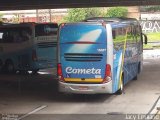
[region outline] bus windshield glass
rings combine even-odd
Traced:
[[[50,36],[57,35],[57,33],[58,25],[56,24],[37,24],[35,27],[35,37],[44,36]]]
[[[86,43],[84,42],[93,43],[103,43],[107,42],[103,40],[106,40],[106,35],[105,37],[103,33],[106,32],[105,27],[101,26],[103,25],[100,25],[96,26],[98,25],[88,24],[77,24],[69,25],[71,24],[67,24],[63,26],[62,27],[60,32],[61,40],[60,38],[60,43],[69,43],[82,42]]]

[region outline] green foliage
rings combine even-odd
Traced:
[[[113,8],[109,8],[107,11],[105,8],[73,8],[68,10],[68,14],[66,17],[65,16],[61,22],[76,22],[81,21],[88,18],[95,17],[126,17],[128,12],[128,9],[124,7],[111,7]]]
[[[111,7],[113,8],[109,8],[107,11],[107,12],[106,16],[109,17],[126,17],[128,12],[128,9],[124,7]]]
[[[148,39],[148,41],[151,41],[149,42],[154,41],[160,41],[160,32],[156,32],[152,33],[148,33],[146,34]]]
[[[81,21],[87,18],[94,17],[103,16],[103,13],[102,13],[100,8],[73,8],[68,10],[68,15],[65,17],[64,17],[63,21],[66,22],[76,22]]]
[[[75,22],[85,19],[85,16],[86,14],[84,9],[76,8],[72,8],[74,9],[70,9],[68,10],[68,14],[65,18],[64,16],[64,21],[67,22]]]
[[[150,44],[143,44],[143,49],[153,49],[153,46]]]
[[[0,22],[2,22],[2,20],[3,14],[0,14]]]
[[[160,39],[160,32],[156,32],[154,33],[146,33],[148,40],[148,42],[159,42],[160,41],[159,37]],[[153,44],[149,43],[146,45],[144,43],[143,47],[144,45],[144,49],[152,49],[157,48],[155,49],[160,49],[160,46],[158,45]]]
[[[102,17],[103,15],[102,11],[104,11],[100,8],[85,8],[86,14],[85,18],[98,17]]]

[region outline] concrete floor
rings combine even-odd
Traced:
[[[160,95],[160,60],[157,54],[151,54],[155,51],[144,51],[144,63],[143,72],[138,76],[138,80],[129,82],[125,87],[125,93],[119,96],[115,95],[80,95],[60,94],[58,91],[58,86],[57,81],[55,75],[47,74],[41,74],[33,76],[34,75],[0,75],[0,113],[3,114],[0,119],[5,118],[6,114],[13,115],[9,117],[18,117],[14,115],[18,115],[19,120],[45,120],[82,120],[86,119],[101,120],[122,120],[127,119],[127,115],[132,114],[146,114],[149,112]]]

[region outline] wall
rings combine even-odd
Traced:
[[[128,7],[128,13],[127,17],[132,18],[136,18],[138,21],[140,17],[140,13],[139,6],[130,6],[132,7]]]
[[[140,22],[143,32],[147,33],[148,32],[160,32],[160,20],[141,20]]]

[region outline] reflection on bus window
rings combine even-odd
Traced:
[[[57,33],[58,25],[54,24],[39,24],[35,26],[35,37],[42,36],[50,36],[57,35]]]
[[[29,39],[31,35],[31,29],[28,27],[16,27],[12,28],[1,28],[0,31],[1,37],[0,35],[1,43],[12,43],[23,42],[29,40]]]

